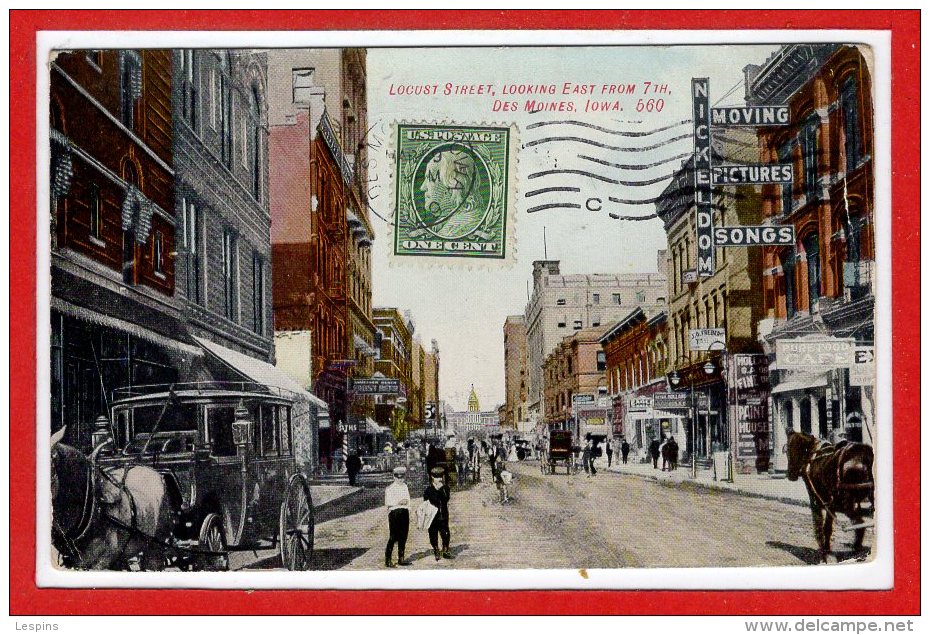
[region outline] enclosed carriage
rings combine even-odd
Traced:
[[[278,544],[283,565],[292,570],[304,570],[310,565],[314,536],[314,512],[309,483],[316,461],[313,428],[322,413],[317,403],[298,393],[254,383],[210,383],[126,389],[118,390],[111,411],[115,450],[98,458],[102,465],[147,465],[164,474],[175,516],[174,537],[178,545],[175,564],[185,568],[225,569],[228,565],[228,552]]]
[[[558,464],[563,464],[566,470],[566,474],[572,474],[575,470],[573,439],[572,431],[562,430],[551,430],[549,434],[548,442],[545,453],[540,462],[541,471],[545,474],[555,474]]]

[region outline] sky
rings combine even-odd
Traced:
[[[655,213],[654,205],[627,202],[652,199],[664,189],[681,160],[666,160],[692,151],[691,119],[690,78],[709,77],[711,105],[739,105],[743,97],[743,66],[763,63],[776,47],[715,45],[540,48],[369,49],[367,63],[369,135],[369,194],[375,237],[372,260],[374,305],[409,308],[424,346],[435,338],[441,351],[440,396],[454,409],[464,409],[472,383],[485,410],[493,408],[504,401],[503,324],[507,315],[524,313],[534,259],[560,259],[562,274],[656,272],[656,253],[667,245],[660,220],[616,220],[607,214],[640,217]],[[516,195],[513,199],[507,261],[491,263],[462,258],[393,257],[393,191],[392,126],[397,123],[511,124],[516,130]],[[576,112],[526,112],[526,99],[573,102]],[[511,85],[555,85],[557,94],[503,95]],[[400,87],[439,85],[436,95],[398,95]],[[491,85],[490,94],[455,95],[459,85]],[[623,111],[584,111],[587,99],[621,107]],[[517,103],[517,111],[495,110],[495,100]],[[529,211],[538,206],[566,203],[580,206]],[[582,171],[595,177],[575,173],[537,175],[555,169]],[[575,188],[580,191],[525,194],[551,188]],[[649,170],[617,167],[662,162]],[[453,95],[443,95],[447,82],[453,84]],[[567,120],[581,124],[533,124]],[[553,137],[571,137],[569,141],[544,141]],[[634,94],[625,94],[630,84],[635,84]],[[612,203],[609,196],[626,202]]]

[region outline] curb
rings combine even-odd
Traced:
[[[772,494],[766,494],[728,487],[711,483],[696,481],[689,479],[676,480],[668,478],[662,478],[647,474],[640,474],[632,472],[614,471],[612,472],[618,475],[631,476],[645,480],[650,480],[667,487],[674,487],[678,485],[686,483],[699,488],[716,491],[729,493],[752,498],[757,498],[806,508],[810,506],[808,502],[785,496],[780,496]]]

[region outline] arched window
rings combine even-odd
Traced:
[[[840,92],[840,105],[843,117],[843,127],[845,139],[846,172],[854,170],[862,156],[862,140],[859,113],[858,88],[856,78],[851,76],[844,81]]]
[[[805,197],[808,202],[817,198],[818,178],[818,139],[819,117],[813,113],[804,123],[800,133],[800,139],[803,163],[803,184]]]
[[[819,240],[816,233],[811,233],[802,242],[805,252],[805,257],[807,265],[807,269],[809,300],[809,310],[812,311],[815,304],[819,299],[821,292],[821,273],[819,247]]]

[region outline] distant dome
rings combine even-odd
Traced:
[[[468,402],[468,412],[480,412],[480,405],[479,400],[473,386],[472,384]]]

